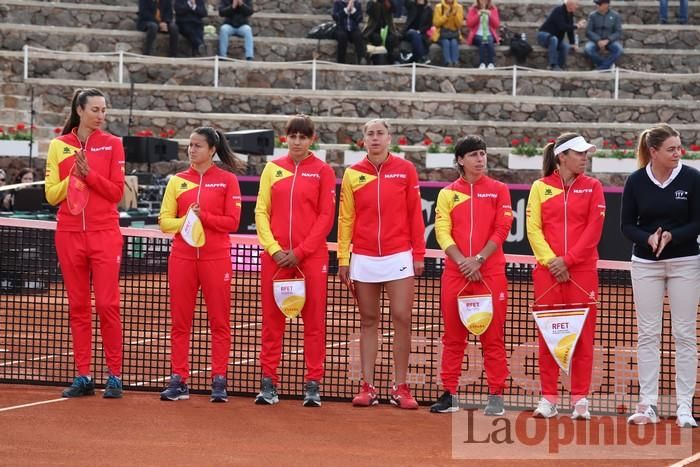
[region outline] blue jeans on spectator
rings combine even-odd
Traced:
[[[548,49],[548,58],[550,67],[558,66],[558,67],[563,68],[566,66],[566,62],[570,47],[569,43],[563,40],[559,41],[557,37],[544,31],[539,31],[537,37],[538,44]]]
[[[439,42],[441,46],[443,54],[443,60],[445,65],[449,65],[453,64],[456,65],[459,61],[459,43],[457,39],[446,39],[440,38]]]
[[[601,54],[598,45],[592,41],[588,41],[585,45],[584,52],[592,61],[597,70],[603,70],[610,69],[613,64],[619,59],[623,52],[623,48],[619,41],[609,42],[606,47],[609,53],[606,56]]]
[[[678,24],[687,24],[689,16],[688,11],[688,0],[680,0],[680,7],[677,19]],[[668,22],[668,0],[659,0],[659,18],[660,22],[664,24]]]
[[[473,39],[473,45],[479,47],[479,54],[480,64],[494,64],[495,60],[495,41],[493,36],[489,35],[486,41],[483,40],[483,36],[479,35],[475,35]]]
[[[229,44],[230,35],[235,35],[244,39],[244,43],[245,59],[252,60],[254,56],[254,45],[252,28],[247,23],[237,28],[226,23],[221,26],[219,34],[219,55],[222,57],[226,57]]]
[[[418,30],[410,29],[406,31],[405,38],[411,43],[414,61],[423,61],[425,58],[427,53],[426,46],[422,34]]]

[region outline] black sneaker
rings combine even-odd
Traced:
[[[448,391],[445,391],[440,397],[437,402],[433,404],[430,408],[430,412],[435,413],[451,413],[459,411],[459,402],[457,396],[452,394]]]
[[[114,375],[110,375],[107,380],[105,390],[103,394],[103,398],[122,398],[123,392],[122,382],[120,378]]]
[[[263,377],[261,381],[261,386],[260,393],[256,396],[255,403],[259,405],[273,405],[278,403],[279,399],[276,386],[273,383],[271,377]]]
[[[305,395],[303,403],[303,406],[308,407],[321,407],[321,400],[319,390],[319,383],[316,381],[308,381],[305,386]]]
[[[168,386],[165,390],[160,393],[160,399],[163,401],[171,401],[184,400],[189,399],[189,389],[187,385],[183,383],[180,375],[172,375]]]
[[[225,376],[218,375],[213,378],[211,389],[211,395],[210,402],[227,402],[228,398],[226,388],[227,383]]]
[[[62,397],[70,398],[91,395],[95,395],[95,385],[94,380],[85,376],[79,376],[75,377],[71,386],[63,391]]]
[[[484,415],[491,416],[501,416],[505,414],[504,403],[502,396],[498,395],[489,395],[487,404],[484,411]]]

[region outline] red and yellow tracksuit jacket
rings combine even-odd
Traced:
[[[119,215],[116,207],[122,197],[124,189],[124,152],[121,139],[102,130],[96,130],[89,135],[83,146],[79,140],[75,129],[70,133],[51,140],[47,160],[45,181],[45,192],[48,203],[59,206],[55,240],[57,253],[70,305],[70,320],[74,357],[79,375],[89,375],[92,355],[92,310],[90,284],[91,275],[95,296],[95,307],[100,318],[100,328],[107,365],[111,374],[117,376],[121,375],[122,357],[122,331],[120,313],[119,275],[123,241],[119,227]],[[78,215],[70,214],[66,201],[71,172],[75,164],[75,153],[83,147],[90,169],[84,180],[90,193],[85,209]]]
[[[203,175],[190,168],[171,177],[166,188],[160,211],[159,222],[162,232],[175,233],[172,248],[172,256],[188,259],[211,259],[230,258],[230,234],[238,229],[241,211],[241,195],[237,177],[232,173],[212,165]],[[205,244],[199,248],[192,247],[183,240],[179,232],[184,222],[184,218],[190,206],[197,203],[200,205],[200,218],[205,234]]]
[[[596,270],[598,257],[597,246],[601,237],[605,214],[605,201],[601,183],[596,179],[580,174],[566,191],[557,170],[552,175],[536,180],[531,187],[527,208],[527,230],[528,238],[534,254],[539,264],[545,266],[554,258],[559,256],[563,257],[569,271],[584,270]]]
[[[229,234],[237,230],[240,222],[241,198],[238,180],[234,174],[212,165],[203,175],[191,168],[172,176],[166,187],[159,218],[160,229],[164,232],[175,233],[168,265],[172,325],[171,332],[171,364],[173,374],[180,375],[185,382],[189,375],[189,350],[191,326],[198,291],[201,287],[205,302],[212,336],[211,376],[226,376],[231,344],[230,311],[231,288],[231,244]],[[199,216],[205,235],[205,243],[200,249],[188,245],[179,233],[189,207],[197,202],[201,208]]]
[[[346,169],[342,180],[340,200],[338,234],[338,259],[340,267],[349,265],[351,242],[353,252],[369,256],[387,256],[412,249],[413,261],[422,261],[425,254],[424,224],[417,172],[413,164],[390,154],[385,162],[377,169],[366,157],[361,161]]]
[[[456,393],[467,341],[467,331],[460,318],[456,300],[461,290],[465,295],[491,293],[493,301],[493,318],[488,330],[479,336],[490,394],[502,394],[508,375],[507,359],[504,342],[504,326],[507,309],[507,282],[505,274],[505,257],[502,247],[509,233],[513,219],[510,194],[506,185],[483,175],[473,185],[461,178],[441,190],[438,196],[436,210],[435,231],[438,242],[444,251],[454,244],[464,256],[474,256],[482,250],[489,240],[494,242],[498,247],[481,266],[482,282],[468,283],[455,261],[447,257],[441,284],[441,307],[444,321],[443,348],[441,364],[441,378],[444,388],[452,394]]]
[[[597,262],[598,258],[597,246],[601,237],[605,213],[605,203],[602,185],[598,180],[582,174],[576,177],[569,187],[565,188],[559,172],[555,172],[534,182],[530,191],[527,208],[527,229],[528,239],[538,263],[533,272],[533,284],[536,303],[540,305],[550,305],[572,303],[586,303],[597,300],[598,290]],[[571,385],[572,403],[587,395],[590,389],[593,360],[593,346],[597,313],[597,305],[591,304],[571,362]],[[539,365],[542,396],[555,404],[558,397],[558,385],[559,367],[549,351],[543,337],[539,334]],[[560,256],[565,261],[572,280],[559,284],[546,267],[550,260]]]
[[[325,355],[325,319],[327,295],[328,252],[326,239],[333,225],[335,213],[335,175],[331,167],[311,153],[297,164],[287,155],[268,162],[261,175],[259,191],[255,211],[256,226],[259,240],[266,253],[262,254],[261,283],[261,295],[263,319],[260,359],[263,376],[272,378],[274,383],[278,382],[277,370],[281,358],[283,337],[285,328],[285,318],[275,303],[273,291],[273,278],[286,279],[296,276],[296,268],[279,268],[271,256],[278,252],[291,249],[299,261],[298,266],[304,275],[306,286],[306,299],[301,314],[304,324],[304,357],[306,368],[305,381],[318,381],[322,380]]]
[[[121,139],[107,132],[96,130],[88,136],[84,147],[90,170],[85,180],[89,190],[89,199],[85,209],[80,215],[72,215],[63,201],[67,196],[70,173],[75,163],[74,153],[82,148],[75,129],[70,133],[51,140],[47,158],[45,181],[45,193],[48,202],[53,205],[60,205],[57,216],[57,230],[70,231],[94,231],[119,228],[119,215],[116,207],[124,193],[124,152]]]

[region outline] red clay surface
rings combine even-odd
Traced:
[[[0,412],[0,465],[260,465],[271,464],[296,465],[474,465],[474,460],[451,460],[452,416],[431,414],[423,406],[417,411],[403,411],[385,404],[371,408],[354,408],[348,403],[325,403],[321,409],[302,408],[300,401],[283,400],[275,407],[255,406],[251,398],[231,398],[228,404],[211,404],[206,396],[194,396],[188,401],[160,402],[156,394],[127,392],[122,400],[104,400],[99,395]],[[680,459],[641,461],[559,460],[538,460],[476,461],[481,465],[512,466],[618,466],[625,465],[656,466],[667,465]],[[59,398],[61,388],[32,386],[0,385],[0,408]],[[700,441],[700,430],[694,430],[694,446]],[[479,450],[489,447],[476,445],[473,450],[477,459]],[[523,459],[527,459],[527,452],[523,451]]]

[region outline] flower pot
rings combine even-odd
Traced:
[[[613,158],[595,157],[592,158],[592,172],[599,173],[629,173],[634,172],[637,168],[637,160],[634,158]]]
[[[354,164],[358,162],[363,159],[367,155],[366,151],[356,150],[344,150],[343,165],[345,166],[349,166]]]
[[[682,159],[682,164],[685,165],[692,167],[698,170],[700,170],[700,159]]]
[[[527,156],[523,155],[518,155],[510,153],[508,156],[508,168],[511,169],[542,170],[542,155]]]
[[[0,140],[0,156],[8,156],[29,157],[29,145],[30,141],[24,140]],[[32,146],[32,157],[36,157],[38,153],[38,142],[34,142]]]
[[[430,169],[435,168],[454,168],[454,153],[429,153],[431,152],[427,153],[426,152],[425,167]]]
[[[269,161],[285,155],[289,152],[288,148],[279,147],[281,148],[273,148],[273,155],[268,155],[266,159]],[[318,158],[325,162],[326,160],[326,149],[317,149],[315,150],[311,150],[316,156]]]

